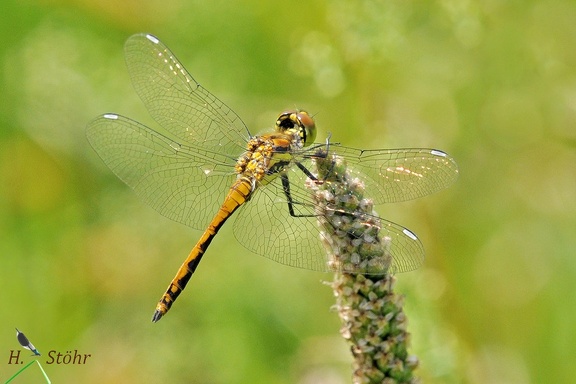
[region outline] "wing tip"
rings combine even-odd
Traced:
[[[429,153],[435,156],[444,157],[448,157],[448,154],[446,152],[439,150],[435,149],[431,149]]]
[[[145,37],[150,41],[155,44],[159,44],[160,40],[158,38],[151,34],[145,34]]]
[[[119,117],[119,115],[112,113],[107,113],[101,116],[103,117],[103,118],[111,120],[117,120]]]

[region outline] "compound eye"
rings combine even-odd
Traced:
[[[316,130],[315,123],[313,119],[307,112],[303,111],[299,111],[296,115],[299,122],[299,126],[304,130],[304,136],[305,146],[311,145],[314,141],[316,136]]]
[[[297,113],[297,117],[298,119],[301,124],[299,124],[300,126],[307,129],[311,129],[315,127],[315,123],[312,117],[309,116],[307,112],[302,111]]]

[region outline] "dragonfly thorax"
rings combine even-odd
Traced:
[[[250,139],[247,144],[247,150],[237,161],[235,168],[236,173],[240,176],[245,176],[256,181],[260,181],[265,176],[273,154],[274,148],[274,141],[263,136],[257,136]]]
[[[237,159],[235,170],[239,178],[243,177],[250,179],[255,188],[256,185],[266,184],[273,180],[278,174],[283,172],[289,167],[293,160],[293,151],[302,149],[303,143],[299,135],[291,131],[286,130],[283,132],[279,132],[252,137],[248,142],[245,153]]]

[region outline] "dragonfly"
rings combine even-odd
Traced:
[[[239,243],[252,252],[286,265],[317,271],[334,271],[322,246],[310,190],[306,186],[306,182],[320,182],[313,173],[313,160],[318,153],[338,153],[360,175],[375,204],[399,202],[419,198],[450,186],[457,177],[458,169],[453,158],[439,150],[419,148],[368,150],[350,148],[334,143],[315,143],[316,129],[314,118],[304,110],[290,110],[280,114],[273,128],[259,135],[253,135],[239,116],[223,102],[198,83],[167,46],[152,34],[136,34],[125,42],[125,56],[129,74],[136,92],[159,127],[154,129],[117,113],[106,113],[91,121],[86,128],[88,141],[106,165],[145,202],[165,217],[204,232],[180,268],[157,305],[151,321],[157,322],[166,314],[189,281],[210,244],[223,224],[234,214],[233,233]],[[381,218],[383,234],[394,240],[389,247],[393,263],[388,267],[394,272],[406,272],[418,268],[424,260],[423,246],[415,234],[400,225]],[[367,273],[359,267],[354,273]]]
[[[14,328],[16,329],[16,333],[17,339],[21,345],[23,347],[33,352],[34,356],[38,356],[42,355],[40,353],[23,333],[18,330],[18,328]]]

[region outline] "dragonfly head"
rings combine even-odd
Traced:
[[[292,110],[281,113],[276,122],[276,130],[283,133],[297,133],[300,137],[305,147],[310,145],[314,142],[316,135],[316,129],[314,120],[307,112],[299,110]]]

